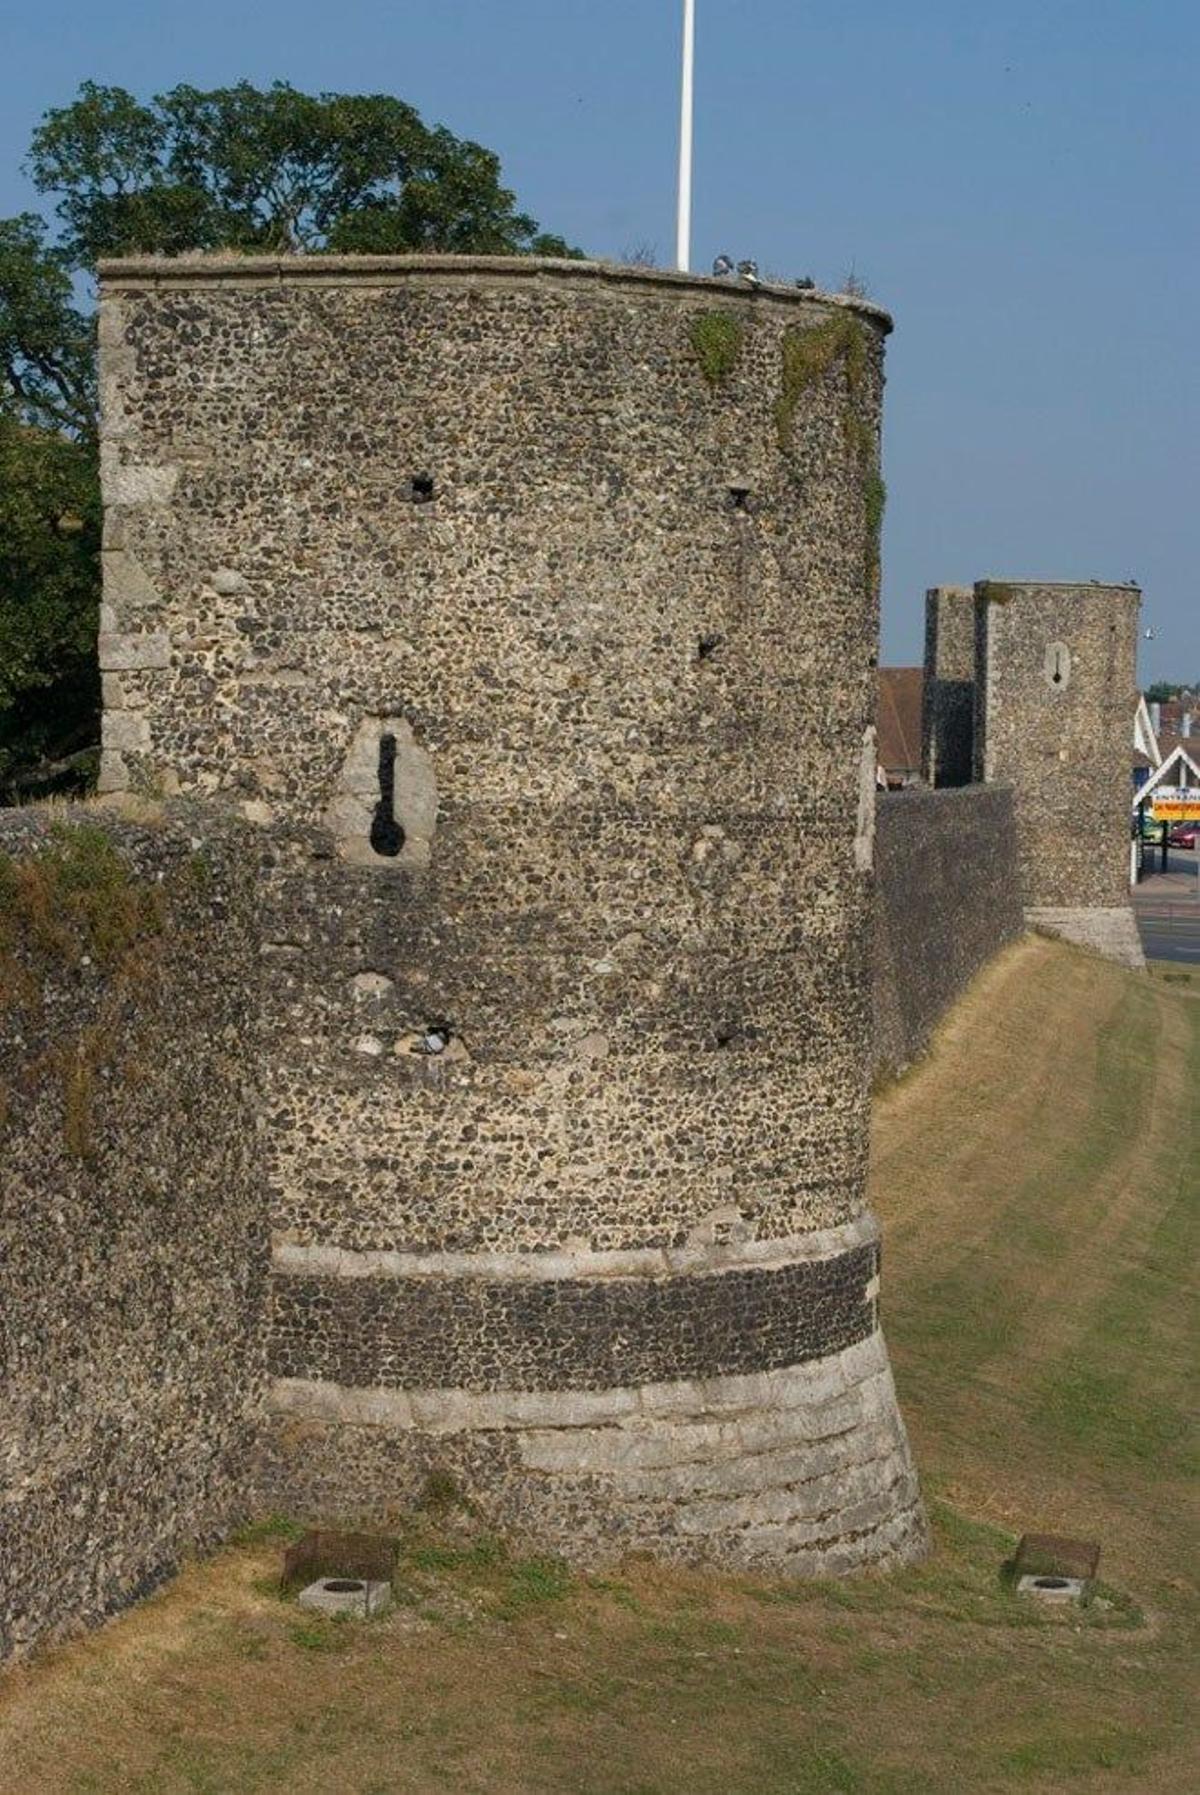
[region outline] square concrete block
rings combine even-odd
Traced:
[[[1089,1588],[1088,1580],[1050,1575],[1021,1575],[1017,1582],[1017,1593],[1051,1605],[1082,1604]]]
[[[298,1597],[299,1604],[330,1616],[350,1616],[364,1618],[382,1613],[391,1605],[392,1591],[390,1582],[346,1577],[328,1576],[315,1581],[302,1590]]]

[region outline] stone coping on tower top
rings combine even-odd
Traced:
[[[1112,592],[1141,592],[1142,588],[1132,580],[1120,582],[1093,580],[1056,580],[1033,577],[1019,578],[989,576],[977,582],[974,591],[995,587],[1007,590],[1048,590]]]
[[[855,295],[797,288],[767,281],[753,287],[713,276],[568,258],[429,254],[406,255],[270,255],[208,254],[101,259],[97,267],[101,287],[111,291],[239,285],[254,287],[295,284],[384,286],[461,279],[477,285],[515,281],[560,283],[569,286],[650,287],[748,305],[779,301],[797,307],[838,308],[857,313],[888,335],[894,324],[887,310]]]

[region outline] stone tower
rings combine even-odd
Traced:
[[[1015,790],[1023,894],[1029,918],[1137,964],[1143,963],[1129,901],[1130,867],[1131,722],[1136,704],[1136,659],[1140,590],[1129,584],[986,581],[975,586],[977,677],[975,727],[976,778],[1011,784]]]
[[[319,257],[110,263],[102,271],[105,786],[218,797],[261,827],[263,1138],[274,1245],[271,1402],[260,1481],[267,1500],[309,1517],[387,1515],[439,1470],[463,1481],[485,1512],[588,1559],[639,1546],[679,1557],[827,1572],[907,1558],[922,1548],[925,1525],[879,1329],[877,1228],[865,1207],[870,1011],[869,802],[880,492],[876,467],[885,314],[857,302],[578,263]]]
[[[926,783],[934,787],[957,787],[972,783],[975,673],[975,624],[973,587],[937,586],[926,591],[924,677],[922,701],[922,770]]]

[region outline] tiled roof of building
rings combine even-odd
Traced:
[[[922,705],[924,676],[923,667],[879,667],[877,697],[877,755],[880,764],[888,774],[918,774],[921,766]]]

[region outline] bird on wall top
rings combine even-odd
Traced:
[[[721,278],[734,274],[735,266],[731,257],[725,254],[720,254],[715,259],[712,266],[712,273],[714,277]]]
[[[749,285],[756,287],[761,284],[757,264],[753,259],[745,259],[738,263],[737,270],[740,277]]]

